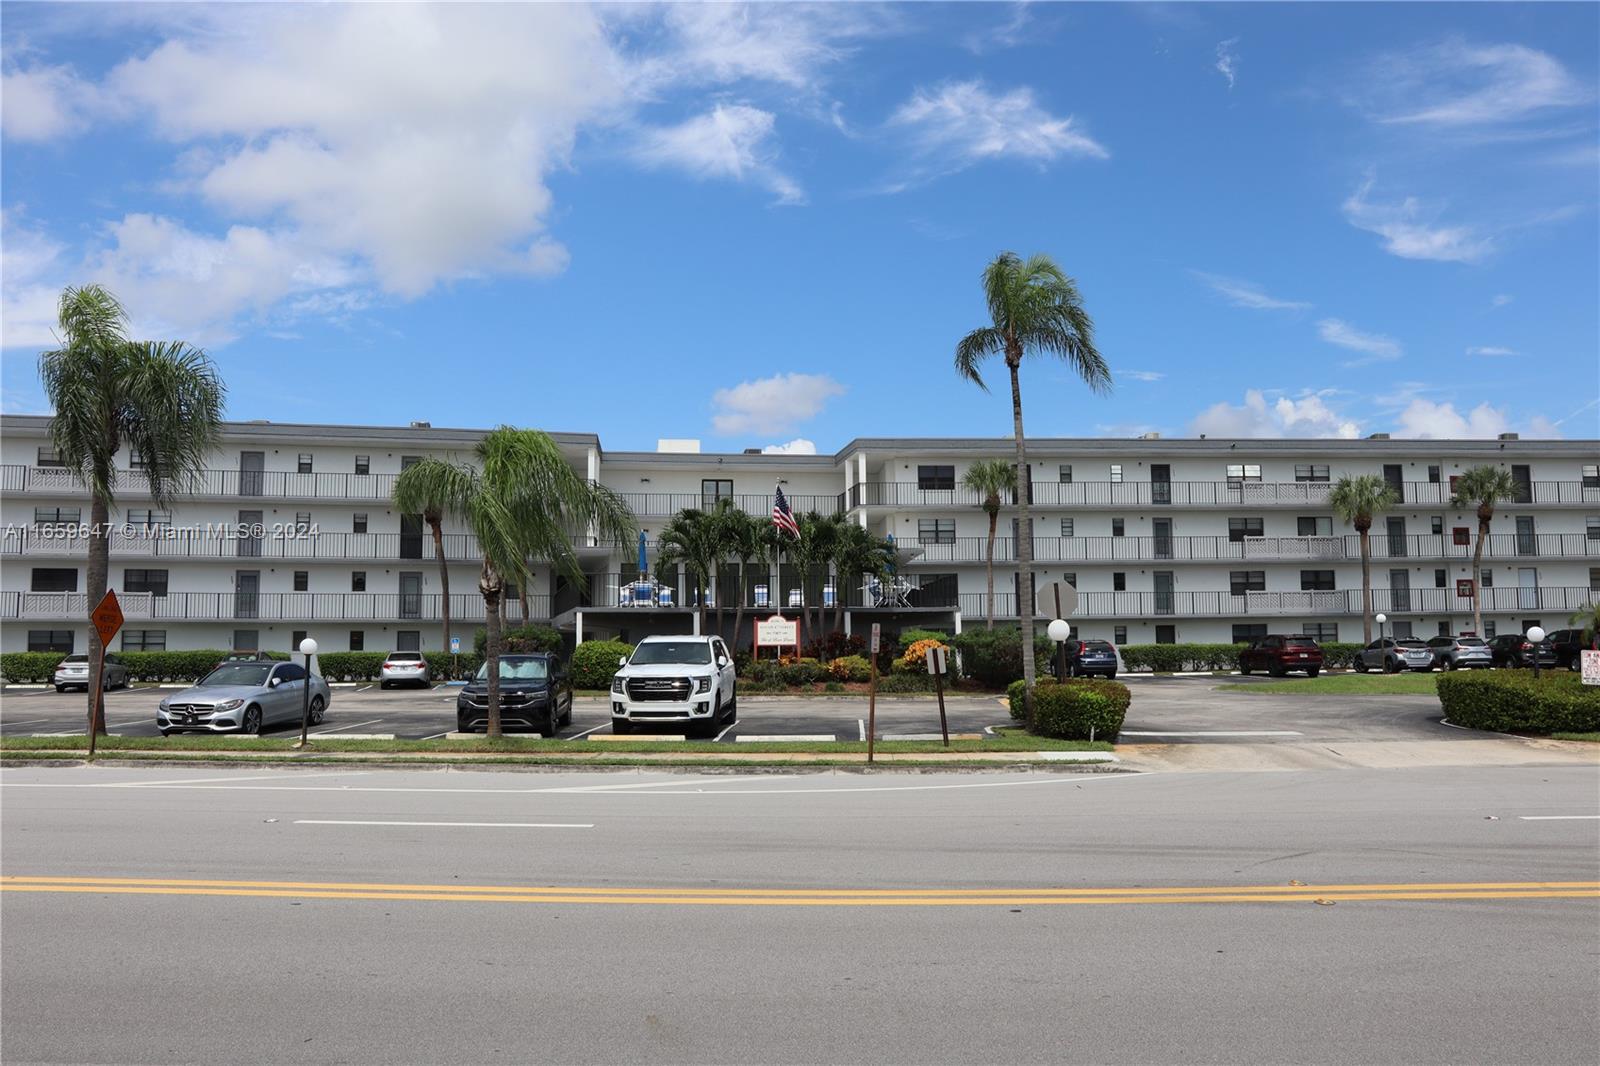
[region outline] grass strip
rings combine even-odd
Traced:
[[[1600,743],[1600,732],[1559,732],[1550,735],[1552,739],[1595,743]]]
[[[1315,678],[1294,678],[1258,683],[1243,682],[1215,686],[1216,690],[1239,693],[1322,695],[1364,694],[1419,695],[1436,695],[1436,673],[1407,672],[1396,674],[1346,674],[1326,675]]]

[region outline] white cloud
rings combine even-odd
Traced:
[[[1358,423],[1331,409],[1324,398],[1332,393],[1304,392],[1297,398],[1280,395],[1270,401],[1262,390],[1246,390],[1243,404],[1236,405],[1220,402],[1203,411],[1190,424],[1188,432],[1213,438],[1283,438],[1287,437],[1355,439],[1361,435]]]
[[[1492,241],[1468,226],[1435,226],[1422,221],[1423,207],[1416,198],[1409,197],[1397,203],[1379,204],[1366,200],[1374,182],[1367,180],[1342,204],[1346,220],[1356,227],[1383,237],[1385,250],[1398,257],[1421,260],[1474,262],[1483,258],[1492,249]]]
[[[761,449],[763,454],[812,455],[817,454],[817,447],[813,441],[803,438],[797,438],[786,443],[766,445]]]
[[[1238,36],[1218,43],[1216,47],[1216,56],[1215,69],[1225,77],[1230,91],[1235,87],[1238,59],[1234,47],[1239,41]]]
[[[1298,310],[1307,309],[1313,306],[1307,302],[1278,299],[1267,294],[1262,287],[1253,282],[1195,271],[1194,275],[1236,306],[1254,309],[1275,309]]]
[[[64,247],[42,231],[25,225],[16,209],[0,210],[0,276],[5,280],[0,295],[0,348],[36,347],[42,348],[54,346],[58,301],[64,279],[60,262]]]
[[[1416,398],[1397,416],[1397,425],[1394,434],[1399,437],[1437,439],[1471,439],[1492,438],[1511,429],[1511,422],[1503,410],[1495,408],[1486,402],[1480,404],[1463,417],[1450,402],[1439,403],[1423,398]]]
[[[773,142],[774,114],[746,105],[718,105],[711,111],[676,126],[654,129],[644,133],[636,155],[647,164],[677,168],[699,178],[723,178],[739,181],[755,181],[774,191],[780,204],[804,204],[805,196],[798,184],[778,170],[773,163],[776,152]]]
[[[1505,293],[1495,294],[1491,301],[1491,305],[1496,308],[1505,306],[1513,302],[1514,296]]]
[[[1339,319],[1330,318],[1318,321],[1319,336],[1326,342],[1352,350],[1366,353],[1369,358],[1345,363],[1344,366],[1354,366],[1372,362],[1398,359],[1403,353],[1401,345],[1392,338],[1379,334],[1364,333]]]
[[[82,80],[69,67],[45,65],[7,72],[0,79],[0,96],[5,102],[0,111],[0,126],[6,139],[17,141],[47,141],[76,134],[89,126],[90,112],[99,106],[99,94],[93,85]]]
[[[810,94],[819,89],[825,69],[850,55],[850,42],[879,32],[887,15],[883,10],[847,4],[723,4],[707,3],[612,9],[605,13],[624,33],[640,23],[645,31],[659,33],[659,53],[637,59],[629,74],[637,90],[648,94],[672,83],[725,84],[746,80],[768,82]]]
[[[1118,375],[1142,382],[1155,382],[1164,379],[1167,375],[1163,372],[1140,370],[1122,370]]]
[[[1497,346],[1476,346],[1466,348],[1466,355],[1485,356],[1513,356],[1521,354],[1513,349]]]
[[[990,92],[980,81],[947,83],[935,90],[919,89],[890,117],[889,127],[906,132],[916,154],[931,161],[937,171],[947,173],[984,161],[1002,158],[1018,158],[1044,164],[1066,155],[1101,159],[1109,158],[1109,151],[1082,131],[1073,117],[1055,117],[1037,103],[1031,89],[1025,87],[998,94]]]
[[[1459,127],[1516,122],[1546,110],[1583,104],[1593,100],[1593,90],[1571,75],[1559,60],[1547,53],[1517,44],[1474,45],[1458,39],[1378,58],[1368,77],[1370,106],[1385,123]]]
[[[712,396],[714,429],[722,436],[753,432],[780,433],[816,416],[829,399],[844,393],[844,387],[828,376],[791,373],[741,383],[731,388],[718,389]]]
[[[1009,4],[1010,14],[1004,21],[969,34],[964,39],[963,43],[968,50],[979,55],[998,49],[1017,47],[1034,39],[1034,35],[1028,32],[1033,21],[1030,0]],[[978,9],[986,14],[1000,8],[999,4],[990,4]]]

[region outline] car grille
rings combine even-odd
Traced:
[[[628,679],[625,687],[629,699],[635,702],[658,701],[683,701],[688,699],[692,689],[692,682],[687,678],[670,678],[646,677]]]

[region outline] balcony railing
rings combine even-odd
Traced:
[[[109,550],[113,558],[162,558],[176,561],[187,560],[277,559],[303,561],[437,561],[432,536],[392,533],[310,533],[253,537],[178,528],[112,534]],[[0,556],[22,555],[27,556],[81,558],[87,554],[90,537],[70,535],[45,527],[0,529]],[[477,539],[469,534],[443,534],[442,541],[448,562],[480,562]]]
[[[1131,562],[1359,561],[1360,553],[1358,534],[1326,536],[1230,538],[1226,536],[1034,537],[1034,560],[1041,563]],[[1600,539],[1582,533],[1492,534],[1485,543],[1484,561],[1533,557],[1552,558],[1600,558]],[[1450,535],[1414,534],[1392,537],[1382,533],[1370,536],[1371,559],[1472,560],[1476,540],[1458,545]],[[986,560],[987,537],[958,537],[943,543],[920,543],[921,554],[910,561],[917,566],[982,563]],[[996,537],[994,562],[1014,564],[1016,542],[1012,537]]]
[[[1079,607],[1069,616],[1120,619],[1142,619],[1150,617],[1209,617],[1362,615],[1362,594],[1360,589],[1316,591],[1253,591],[1237,596],[1227,592],[1079,592]],[[1530,588],[1511,587],[1482,589],[1482,612],[1487,613],[1521,612],[1566,615],[1600,599],[1600,591],[1579,586]],[[1472,613],[1471,598],[1459,596],[1454,588],[1401,589],[1374,588],[1372,610],[1396,615],[1458,616]],[[984,619],[986,608],[985,593],[961,593],[960,606],[964,618]],[[1017,618],[1016,598],[1012,592],[997,592],[994,599],[996,620]]]
[[[1288,505],[1326,508],[1331,482],[1288,482],[1234,481],[1168,482],[1126,481],[1122,482],[1035,482],[1032,487],[1032,506],[1041,508],[1170,507],[1220,506],[1241,507]],[[983,496],[964,488],[926,489],[914,482],[868,482],[852,486],[846,495],[851,507],[928,508],[952,509],[982,506]],[[1515,504],[1600,504],[1600,485],[1587,485],[1580,481],[1545,481],[1520,484]],[[1404,504],[1448,506],[1452,495],[1447,483],[1407,482],[1400,485]]]
[[[306,473],[283,471],[212,470],[202,471],[194,481],[178,485],[180,496],[210,497],[320,499],[387,501],[392,495],[396,474]],[[68,495],[81,496],[87,493],[75,472],[67,467],[0,466],[0,491],[10,494]],[[149,483],[142,470],[119,470],[116,490],[120,497],[149,496]]]
[[[178,592],[162,596],[149,593],[118,593],[124,616],[130,621],[186,622],[190,621],[353,622],[440,622],[443,598],[437,594],[379,593],[239,592]],[[87,619],[89,607],[84,593],[0,592],[0,619],[78,622]],[[484,600],[475,593],[451,594],[450,603],[452,621],[484,621]],[[549,595],[532,595],[528,603],[530,619],[547,620],[550,616]],[[505,607],[508,620],[521,619],[520,601],[510,600]]]
[[[619,494],[635,516],[642,517],[669,517],[687,509],[709,509],[717,504],[717,498],[694,493],[646,493],[627,492]],[[843,495],[793,495],[786,493],[786,499],[792,511],[800,517],[812,511],[824,516],[840,513],[843,508]],[[754,517],[770,517],[773,509],[774,496],[736,494],[729,498],[737,508]]]

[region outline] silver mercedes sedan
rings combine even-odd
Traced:
[[[192,687],[160,700],[156,715],[158,729],[164,737],[174,732],[190,732],[259,734],[275,726],[300,723],[309,685],[310,722],[314,724],[323,721],[332,695],[323,677],[308,672],[296,662],[256,662],[224,662]]]

